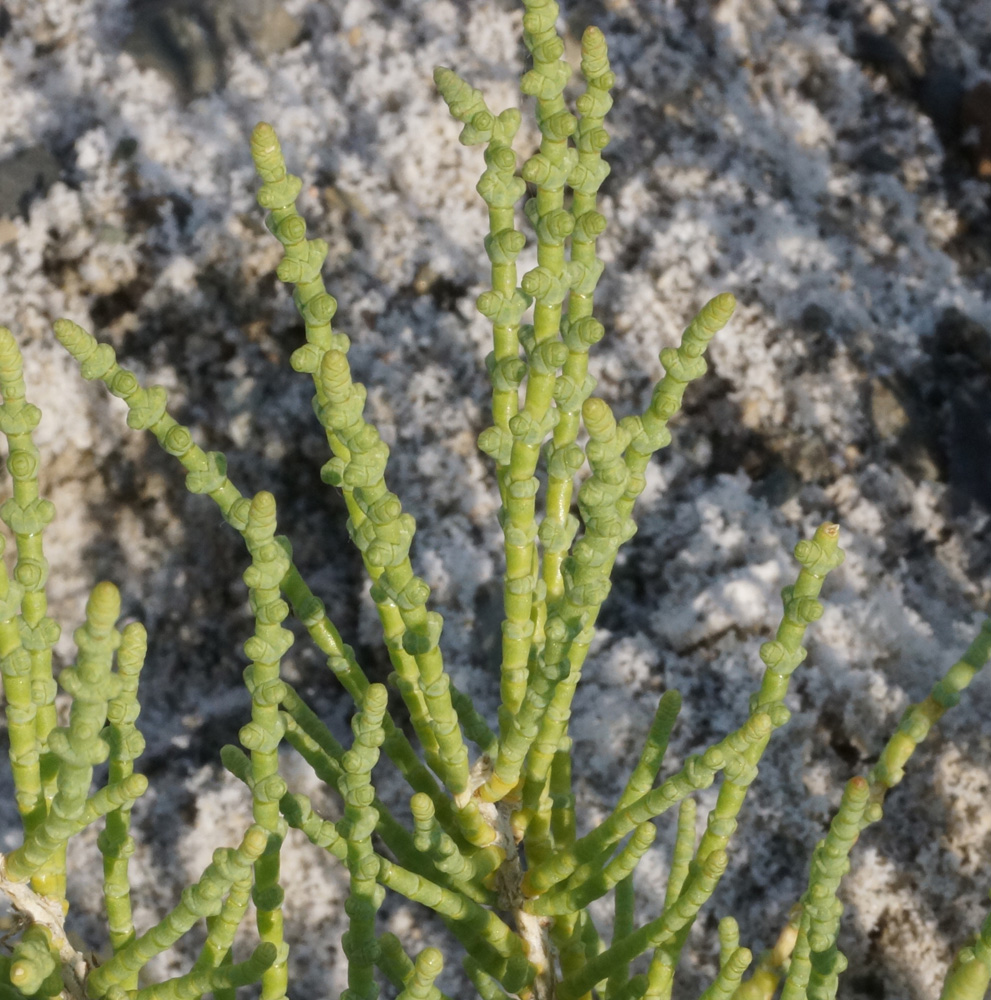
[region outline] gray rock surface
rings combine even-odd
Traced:
[[[791,688],[792,721],[771,749],[743,814],[730,871],[693,935],[676,996],[695,997],[712,976],[717,917],[734,914],[754,951],[770,945],[806,878],[808,858],[850,776],[867,771],[907,704],[920,700],[976,633],[991,590],[989,182],[979,176],[952,103],[991,72],[991,4],[986,0],[748,0],[574,0],[563,12],[572,54],[586,22],[605,30],[618,79],[603,210],[609,219],[597,311],[609,333],[593,360],[600,391],[622,415],[642,409],[660,372],[657,356],[711,294],[732,290],[741,305],[711,349],[711,374],[690,392],[671,448],[651,464],[636,536],[625,551],[574,710],[575,779],[585,825],[604,815],[633,763],[661,690],[677,686],[686,700],[666,768],[738,725],[762,667],[756,653],[779,619],[778,591],[795,577],[792,546],[824,519],[840,521],[848,561],[826,586],[827,609]],[[126,365],[170,390],[173,411],[206,447],[225,451],[242,492],[271,488],[305,574],[374,678],[389,673],[358,559],[345,537],[343,503],[318,480],[327,449],[310,411],[308,383],[287,367],[302,327],[274,272],[281,250],[263,228],[247,141],[256,120],[273,122],[302,189],[310,230],[331,244],[325,275],[373,416],[393,449],[390,482],[419,523],[414,560],[445,617],[444,652],[455,679],[493,716],[498,682],[492,670],[501,560],[495,488],[473,441],[487,421],[486,326],[472,305],[486,278],[478,149],[464,149],[430,78],[434,65],[449,65],[482,90],[495,110],[517,103],[521,12],[512,0],[356,0],[154,5],[168,32],[148,29],[149,6],[117,0],[8,0],[0,17],[0,318],[23,343],[32,398],[42,409],[43,488],[60,512],[46,539],[64,664],[91,583],[110,577],[152,636],[141,718],[152,790],[135,811],[137,914],[143,926],[160,917],[220,843],[236,843],[250,813],[246,795],[219,765],[218,752],[247,718],[241,645],[249,634],[242,547],[207,500],[186,495],[180,471],[146,438],[127,431],[120,403],[82,381],[51,335],[51,321],[65,314],[114,345]],[[948,959],[985,913],[991,828],[991,684],[982,676],[917,756],[879,826],[861,839],[845,889],[843,997],[935,999]],[[294,834],[285,853],[294,997],[335,998],[345,984],[340,944],[345,882],[335,865]],[[93,945],[101,944],[99,861],[91,835],[72,850],[74,927]],[[343,739],[350,709],[313,651],[299,642],[286,669]],[[381,920],[414,948],[446,941],[439,925],[393,899]],[[672,827],[666,823],[643,869],[637,915],[656,914]],[[332,815],[337,806],[289,756],[286,776]],[[0,806],[5,849],[18,842],[7,777]],[[190,948],[155,963],[157,977],[182,970]],[[402,791],[382,766],[382,797],[398,799]],[[517,146],[526,155],[537,140],[529,125]]]

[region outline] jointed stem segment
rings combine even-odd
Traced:
[[[55,697],[56,689],[52,666],[52,649],[60,637],[60,626],[47,615],[46,584],[50,567],[43,553],[43,532],[56,513],[52,503],[38,494],[39,455],[31,436],[41,417],[40,409],[26,401],[21,356],[10,330],[0,326],[0,430],[8,444],[7,467],[13,482],[13,494],[0,508],[0,517],[14,535],[17,555],[11,583],[4,569],[0,576],[0,652],[5,688],[10,687],[7,715],[11,728],[11,762],[15,772],[18,808],[27,833],[47,817],[55,797],[57,763],[51,754],[48,739],[56,725]],[[65,899],[64,856],[60,847],[46,866],[35,873],[32,883],[37,892]],[[15,621],[18,635],[12,635],[10,623]]]
[[[348,526],[374,584],[372,592],[381,617],[387,643],[415,728],[432,766],[455,797],[466,791],[468,783],[468,755],[453,706],[438,644],[442,622],[436,613],[425,610],[430,587],[413,573],[408,554],[415,529],[414,519],[403,511],[399,499],[387,489],[384,476],[389,451],[375,428],[364,420],[365,387],[352,383],[347,357],[348,339],[330,330],[337,303],[325,291],[319,270],[327,251],[324,241],[305,239],[305,223],[294,206],[301,182],[288,173],[273,129],[262,122],[252,135],[252,154],[263,185],[258,196],[260,205],[269,209],[268,225],[286,250],[278,275],[296,286],[295,300],[307,327],[307,345],[293,355],[293,368],[313,374],[316,391],[314,405],[335,456],[323,469],[324,479],[342,488],[350,515]],[[469,832],[478,833],[468,820]]]

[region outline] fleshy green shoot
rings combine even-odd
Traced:
[[[481,93],[448,68],[436,69],[434,81],[469,146],[481,145],[485,167],[477,188],[488,210],[489,285],[476,304],[492,326],[492,422],[478,442],[494,464],[505,563],[498,717],[487,720],[444,669],[441,619],[411,561],[416,524],[388,483],[389,449],[365,414],[366,389],[351,372],[348,337],[331,326],[337,306],[320,276],[328,245],[309,238],[296,204],[302,181],[288,172],[274,128],[259,123],[250,142],[268,227],[284,248],[277,275],[290,286],[306,332],[291,365],[314,381],[314,408],[331,452],[321,478],[345,497],[350,537],[361,554],[414,743],[387,710],[387,689],[371,682],[294,562],[270,492],[245,497],[228,476],[225,456],[201,450],[168,411],[164,388],[142,386],[109,347],[66,318],[54,331],[87,379],[99,380],[127,405],[129,427],[147,431],[183,466],[189,491],[208,496],[245,542],[247,596],[256,624],[244,647],[251,713],[222,763],[251,790],[252,812],[239,846],[218,848],[210,865],[160,922],[139,932],[132,915],[130,815],[148,782],[141,774],[138,685],[148,640],[140,624],[117,629],[121,596],[109,581],[96,584],[75,637],[78,655],[56,680],[72,701],[66,726],[57,726],[51,652],[60,628],[47,614],[43,533],[55,510],[38,492],[37,409],[26,401],[20,353],[11,332],[0,327],[0,430],[7,442],[13,493],[0,509],[16,548],[12,571],[0,560],[0,657],[11,765],[24,842],[0,861],[0,886],[22,922],[10,956],[0,956],[0,996],[124,1000],[232,999],[238,987],[259,982],[263,1000],[288,996],[290,955],[285,935],[279,852],[290,826],[337,859],[349,875],[346,1000],[376,1000],[385,981],[402,1000],[436,1000],[446,957],[457,961],[482,1000],[669,999],[690,929],[731,866],[738,819],[774,732],[787,723],[789,680],[806,659],[805,632],[822,616],[821,589],[843,558],[837,525],[827,522],[795,548],[798,576],[784,591],[776,636],[759,648],[764,676],[730,732],[674,770],[663,762],[682,702],[674,689],[662,693],[638,761],[605,820],[580,835],[572,777],[571,708],[619,551],[636,531],[633,514],[652,455],[672,442],[668,427],[692,382],[706,373],[706,345],[732,317],[734,298],[722,293],[704,304],[677,344],[659,352],[664,370],[643,413],[617,420],[589,373],[588,354],[606,332],[594,315],[597,283],[606,265],[595,253],[607,220],[598,210],[614,78],[603,33],[589,27],[581,41],[582,91],[571,111],[563,98],[570,76],[554,0],[524,0],[524,40],[533,60],[520,87],[534,101],[540,148],[520,164],[512,145],[522,119],[516,108],[493,114]],[[828,832],[813,853],[808,885],[774,947],[753,960],[731,915],[719,922],[719,969],[702,1000],[827,1000],[847,964],[836,943],[842,912],[839,889],[860,831],[881,818],[883,802],[918,745],[991,656],[991,621],[922,702],[910,708],[869,774],[851,776]],[[66,843],[100,818],[109,956],[100,964],[66,937]],[[283,621],[295,614],[355,707],[350,743],[341,743],[281,673],[293,639]],[[437,913],[451,936],[412,955],[376,918],[388,891]],[[666,890],[646,922],[636,925],[637,870],[663,816],[677,827]],[[991,979],[991,915],[948,972],[941,1000],[979,1000]],[[332,822],[280,775],[280,751],[292,749],[342,801],[342,818]],[[203,919],[206,938],[188,974],[148,984],[143,969]],[[380,756],[396,767],[410,788],[411,829],[375,793]],[[251,911],[252,901],[258,945],[235,961],[235,933]],[[518,274],[525,217],[536,238],[536,267]],[[697,841],[698,792],[716,783],[719,790]],[[611,934],[596,924],[589,906],[606,896],[612,900]],[[93,791],[94,766],[109,761],[106,784]]]

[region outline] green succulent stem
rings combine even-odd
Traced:
[[[903,778],[905,765],[918,745],[927,737],[932,727],[948,709],[953,707],[959,702],[961,694],[991,658],[991,618],[986,618],[977,635],[960,658],[933,687],[929,695],[921,702],[910,706],[903,715],[897,730],[887,742],[877,762],[869,774],[871,807],[865,813],[865,822],[873,822],[880,818],[879,808],[887,792]]]
[[[283,930],[283,891],[280,884],[280,851],[287,827],[278,807],[285,790],[284,782],[278,779],[279,747],[285,734],[285,723],[278,709],[286,693],[280,674],[281,660],[293,643],[292,633],[281,625],[290,609],[281,596],[281,582],[289,568],[290,556],[276,540],[276,502],[271,493],[261,491],[250,502],[244,536],[252,561],[244,575],[255,620],[255,633],[244,646],[251,663],[245,672],[245,681],[252,698],[251,720],[240,732],[241,743],[250,750],[254,822],[269,833],[265,850],[254,864],[255,878],[253,893],[259,938],[273,947],[275,956],[262,973],[262,1000],[279,1000],[285,996],[288,983],[288,949]]]
[[[27,928],[14,947],[9,973],[10,983],[26,996],[39,993],[42,989],[45,982],[55,973],[59,963],[59,956],[54,947],[50,931],[40,924],[33,924]],[[62,988],[61,978],[57,977],[58,991]],[[45,991],[41,995],[51,995]]]
[[[99,1000],[113,987],[119,987],[140,971],[151,959],[174,944],[201,918],[216,915],[222,911],[223,897],[235,883],[242,882],[250,876],[254,864],[266,849],[270,834],[256,823],[247,831],[238,848],[215,850],[212,861],[197,883],[183,890],[181,902],[156,925],[123,948],[104,964],[93,970],[86,981],[87,994],[93,1000]],[[265,956],[271,954],[266,947]]]
[[[981,1000],[986,996],[991,980],[991,912],[989,912],[972,942],[958,951],[945,978],[939,1000]]]
[[[9,755],[15,788],[15,798],[25,831],[30,829],[45,817],[39,765],[40,756],[36,725],[37,707],[32,697],[31,658],[21,643],[18,619],[23,587],[8,575],[5,565],[0,561],[0,666],[6,703],[5,711],[9,741]],[[5,540],[0,537],[0,556],[5,548]]]
[[[433,984],[443,967],[443,961],[439,951],[432,948],[427,948],[420,952],[415,963],[411,960],[394,934],[387,933],[380,936],[378,964],[398,990],[400,997],[404,995],[403,991],[413,991],[406,994],[409,998],[419,998],[421,993],[425,1000],[451,1000]]]
[[[376,884],[380,866],[370,839],[378,821],[371,778],[384,737],[382,724],[388,697],[385,687],[376,683],[370,687],[363,708],[356,715],[352,723],[355,738],[352,748],[343,755],[339,789],[345,801],[345,817],[338,825],[338,832],[347,842],[347,865],[350,872],[350,895],[347,906],[351,922],[342,942],[349,961],[347,1000],[376,1000],[378,991],[373,974],[378,947],[375,934],[375,915],[384,900],[384,890]]]
[[[43,551],[43,532],[54,516],[54,504],[40,496],[38,484],[39,454],[31,436],[42,416],[39,409],[27,401],[21,354],[9,329],[0,326],[0,431],[8,441],[7,465],[13,484],[12,496],[0,506],[0,517],[14,535],[17,556],[11,582],[4,571],[0,580],[0,618],[7,632],[0,631],[0,653],[5,686],[15,698],[6,711],[12,725],[10,755],[13,764],[16,796],[25,836],[47,817],[57,792],[56,775],[58,764],[49,751],[48,740],[57,723],[55,705],[56,686],[52,665],[52,650],[60,635],[59,625],[47,615],[46,584],[50,568]],[[60,849],[32,881],[37,892],[65,899],[65,855]],[[16,617],[17,637],[13,636],[11,623]]]
[[[751,700],[751,712],[783,703],[793,672],[806,657],[807,651],[801,643],[808,625],[821,617],[824,609],[818,598],[827,574],[842,563],[844,555],[838,545],[839,527],[827,522],[819,527],[811,540],[800,541],[795,548],[795,558],[803,566],[796,583],[782,590],[784,614],[774,639],[762,645],[760,655],[765,667],[760,689]],[[724,851],[737,824],[736,820],[751,784],[756,776],[756,768],[771,736],[750,745],[745,752],[745,767],[738,776],[727,776],[721,785],[716,805],[709,814],[706,829],[696,856],[701,864],[712,851]]]
[[[903,779],[905,766],[916,749],[927,737],[932,727],[948,709],[957,704],[961,694],[991,659],[991,619],[985,619],[978,633],[960,658],[946,672],[923,701],[909,706],[905,711],[896,731],[887,742],[874,766],[867,776],[868,800],[859,817],[860,832],[882,818],[884,798],[890,790]],[[772,959],[766,955],[750,981],[741,988],[750,990],[738,1000],[756,1000],[773,994],[784,975],[789,957],[798,940],[797,916],[801,908],[796,908],[790,921],[782,931]],[[811,962],[811,952],[804,960]]]
[[[232,991],[264,979],[265,974],[277,960],[277,947],[269,942],[263,942],[256,947],[250,958],[241,963],[227,964],[211,969],[198,969],[179,977],[129,993],[131,1000],[195,1000],[212,992],[214,996],[223,991]]]
[[[522,119],[517,109],[510,109],[497,116],[490,113],[482,95],[448,68],[438,67],[434,72],[434,82],[453,116],[465,125],[459,138],[463,145],[484,144],[486,168],[476,188],[488,207],[489,227],[484,246],[491,263],[491,289],[481,294],[477,302],[478,308],[492,323],[493,351],[486,360],[492,381],[492,409],[494,425],[482,438],[482,447],[495,459],[499,484],[505,502],[504,473],[508,465],[508,449],[511,438],[510,423],[519,410],[518,390],[522,382],[525,368],[519,357],[520,345],[519,339],[520,319],[532,300],[518,285],[516,260],[525,243],[525,236],[515,228],[515,206],[526,190],[525,182],[516,175],[516,156],[511,144]]]
[[[307,706],[293,693],[285,701],[292,704],[285,716],[287,741],[313,769],[314,773],[330,788],[336,789],[343,773],[341,761],[345,752]],[[396,820],[385,804],[376,796],[372,802],[378,814],[376,831],[403,864],[415,866],[421,859],[414,846],[414,839],[406,827]],[[224,757],[225,763],[232,772],[240,776],[245,772],[243,767],[237,770],[228,758]]]
[[[486,970],[501,982],[514,993],[532,979],[534,971],[528,963],[520,940],[496,914],[463,894],[381,857],[377,857],[375,877],[381,885],[437,912],[462,944],[485,962]],[[336,823],[321,819],[305,795],[295,794],[284,797],[281,805],[283,814],[290,826],[301,830],[314,844],[346,862],[348,857],[348,842]],[[373,958],[377,958],[377,949],[373,949]],[[366,862],[370,872],[372,863]]]
[[[48,815],[27,837],[23,845],[7,857],[7,871],[13,879],[33,878],[55,859],[62,859],[67,840],[85,824],[88,794],[94,766],[106,760],[110,749],[102,737],[109,701],[120,693],[121,680],[111,671],[113,655],[120,643],[120,634],[114,626],[120,612],[120,595],[113,583],[103,582],[94,587],[87,603],[85,625],[75,631],[78,653],[75,666],[63,669],[58,683],[72,698],[69,725],[51,730],[47,741],[59,762],[55,795]],[[41,881],[45,887],[53,886],[56,891],[43,893],[65,900],[65,865],[59,860],[60,869]]]
[[[701,755],[690,756],[682,768],[660,785],[621,810],[615,810],[601,824],[570,847],[562,850],[528,871],[523,881],[523,889],[528,896],[537,897],[568,877],[586,860],[590,861],[632,832],[641,823],[660,816],[694,792],[709,787],[720,771],[741,772],[745,765],[744,755],[747,748],[757,742],[765,739],[772,729],[784,724],[789,715],[783,706],[775,706],[774,713],[759,712],[748,718],[744,725]]]
[[[208,495],[218,506],[225,520],[243,536],[250,504],[226,475],[227,461],[221,453],[204,451],[195,444],[189,429],[175,421],[166,411],[167,399],[165,391],[161,386],[142,387],[134,374],[118,364],[112,346],[102,344],[75,323],[64,319],[55,322],[56,337],[77,362],[84,378],[101,380],[111,393],[124,401],[128,408],[128,426],[134,429],[149,430],[164,450],[179,461],[187,471],[186,486],[191,493]],[[316,645],[327,657],[327,665],[360,707],[369,682],[354,658],[353,649],[344,643],[337,629],[326,615],[324,605],[313,593],[292,563],[282,583],[285,595]],[[413,788],[431,795],[439,817],[450,833],[457,825],[451,802],[419,759],[403,732],[387,717],[385,721],[386,739],[383,748]],[[280,544],[288,546],[288,541],[280,538]],[[477,839],[485,839],[484,832]]]
[[[442,995],[434,984],[443,968],[443,960],[441,952],[437,948],[429,947],[423,949],[417,956],[413,970],[397,1000],[440,1000]]]
[[[787,921],[779,934],[774,946],[761,954],[758,959],[751,977],[737,987],[734,997],[738,1000],[770,1000],[775,994],[787,971],[798,940],[802,915],[802,906],[798,902],[791,910]]]
[[[407,953],[396,935],[391,932],[386,932],[378,937],[378,954],[376,960],[376,965],[390,981],[397,991],[401,990],[414,971],[414,963]]]
[[[268,123],[259,123],[252,135],[252,157],[263,184],[258,195],[259,204],[270,211],[266,223],[284,247],[285,256],[278,272],[281,279],[295,285],[294,299],[306,325],[307,344],[292,355],[293,369],[312,374],[316,391],[314,404],[335,457],[324,468],[325,481],[341,487],[350,513],[349,530],[373,582],[372,595],[379,611],[389,652],[399,679],[399,686],[430,764],[455,796],[465,792],[468,784],[468,758],[438,644],[442,623],[438,614],[425,610],[430,587],[413,573],[408,553],[415,529],[414,519],[403,511],[399,499],[386,488],[384,476],[389,449],[362,415],[366,393],[364,387],[352,382],[347,358],[348,338],[332,332],[331,322],[337,302],[326,292],[320,272],[328,248],[322,240],[306,240],[305,224],[294,203],[302,182],[288,173],[275,132]],[[465,835],[478,835],[477,819],[465,821]]]
[[[860,833],[863,816],[869,800],[869,783],[862,777],[854,777],[847,783],[838,811],[831,824],[827,835],[817,846],[813,854],[808,888],[801,899],[802,909],[798,938],[782,994],[782,1000],[794,1000],[798,997],[807,997],[811,1000],[830,1000],[835,997],[839,975],[847,965],[846,959],[838,950],[836,942],[843,907],[837,895],[840,880],[850,869],[849,854]]]
[[[741,982],[742,978],[752,961],[752,952],[746,948],[735,948],[727,957],[726,961],[721,963],[720,969],[715,980],[701,995],[700,1000],[732,1000]]]
[[[362,704],[370,682],[356,663],[353,649],[344,643],[337,630],[326,616],[323,603],[313,595],[292,564],[283,582],[283,590],[298,617],[319,649],[326,655],[329,668],[358,705]],[[388,716],[383,721],[386,734],[383,750],[395,764],[411,788],[430,796],[440,821],[449,832],[456,830],[458,826],[450,798],[444,793],[431,773],[423,764],[402,731]]]
[[[497,979],[484,971],[476,960],[468,955],[462,960],[465,971],[482,1000],[510,1000],[509,996],[499,983]]]
[[[147,650],[147,633],[140,623],[130,623],[122,630],[120,646],[117,653],[117,674],[120,680],[120,691],[109,701],[106,737],[109,748],[109,784],[119,784],[131,780],[134,773],[134,762],[144,750],[144,739],[135,725],[140,709],[137,694],[139,678]],[[131,800],[107,813],[105,830],[98,837],[98,846],[103,856],[104,876],[103,892],[111,945],[115,952],[132,941],[135,935],[132,914],[129,874],[129,861],[136,845],[130,834]],[[138,983],[135,979],[124,988],[135,989]]]
[[[715,852],[691,875],[677,903],[663,912],[660,916],[612,945],[589,962],[580,972],[565,979],[559,984],[557,996],[560,1000],[576,1000],[608,975],[615,964],[628,962],[650,947],[657,948],[692,920],[711,895],[726,868],[728,860],[724,852]]]
[[[681,893],[691,870],[691,864],[695,857],[696,849],[696,820],[697,808],[694,799],[686,798],[680,804],[677,823],[675,842],[672,854],[671,867],[666,888],[664,904],[665,908],[674,905]]]
[[[191,971],[195,972],[233,964],[231,951],[235,934],[245,916],[251,897],[253,879],[251,875],[234,881],[219,913],[207,918],[207,936],[199,955]],[[222,991],[232,993],[228,1000],[233,1000],[233,992],[226,987],[220,987]],[[277,947],[273,953],[273,965],[278,953]]]
[[[544,549],[542,573],[550,606],[562,598],[564,591],[563,564],[568,546],[562,542],[575,534],[569,523],[574,520],[570,513],[574,484],[572,464],[578,460],[577,439],[581,422],[581,406],[596,384],[588,373],[588,348],[603,335],[602,325],[592,318],[595,287],[605,265],[596,255],[597,238],[605,228],[605,219],[597,210],[597,192],[610,171],[601,153],[610,139],[602,124],[613,103],[609,93],[616,79],[609,66],[606,38],[597,28],[590,27],[583,32],[581,70],[587,87],[576,103],[579,111],[576,138],[577,160],[568,181],[572,189],[571,213],[575,223],[571,238],[571,260],[574,282],[569,294],[566,319],[562,323],[562,338],[568,350],[555,389],[558,415],[549,452],[562,460],[548,462],[548,481],[545,517],[540,530]]]
[[[657,778],[682,702],[680,694],[676,690],[670,689],[661,696],[637,763],[617,803],[617,808],[623,808],[645,795],[650,790]]]
[[[655,388],[646,414],[617,423],[609,405],[591,397],[582,404],[582,417],[591,439],[585,450],[593,473],[579,490],[579,507],[586,530],[563,565],[565,587],[562,598],[551,609],[545,629],[544,660],[560,666],[561,677],[553,690],[527,758],[521,826],[525,827],[540,804],[554,750],[566,734],[572,703],[600,610],[611,588],[609,580],[619,549],[636,531],[630,512],[645,483],[644,472],[651,455],[672,440],[666,423],[679,410],[687,384],[707,370],[703,354],[711,338],[729,321],[736,303],[732,296],[723,294],[708,302],[685,330],[679,347],[662,350],[661,359],[667,372]]]

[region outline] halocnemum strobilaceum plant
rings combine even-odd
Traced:
[[[20,921],[9,955],[0,956],[0,996],[159,999],[233,996],[237,987],[259,982],[264,1000],[290,995],[279,851],[290,825],[339,859],[348,871],[347,1000],[375,1000],[382,978],[403,998],[437,998],[443,952],[431,945],[414,956],[375,920],[387,889],[438,912],[452,935],[444,947],[485,1000],[508,995],[545,1000],[667,998],[692,924],[726,872],[738,816],[772,734],[789,720],[785,700],[791,675],[806,657],[802,636],[823,611],[818,598],[827,574],[842,562],[837,525],[826,523],[794,549],[800,572],[783,594],[783,614],[774,638],[760,646],[765,675],[734,730],[663,777],[663,757],[681,702],[676,690],[663,692],[639,759],[606,819],[579,836],[573,787],[570,709],[620,548],[637,530],[632,516],[652,454],[671,443],[668,427],[690,382],[705,374],[705,347],[734,311],[730,294],[711,299],[661,360],[665,371],[643,413],[617,420],[588,372],[588,352],[605,333],[592,308],[602,264],[595,247],[607,221],[597,210],[613,78],[602,33],[590,27],[581,39],[583,91],[572,112],[562,97],[570,76],[553,0],[525,0],[524,39],[533,60],[521,88],[535,103],[541,146],[520,164],[512,145],[522,118],[515,108],[492,114],[480,93],[447,68],[434,76],[467,144],[483,146],[485,169],[477,187],[488,208],[490,283],[477,305],[492,324],[492,423],[478,442],[493,464],[500,497],[505,563],[498,718],[486,720],[444,670],[441,619],[409,557],[416,524],[386,483],[389,449],[365,415],[366,390],[351,377],[348,337],[331,326],[337,306],[320,277],[328,247],[308,237],[295,203],[302,182],[288,173],[273,128],[257,125],[251,141],[269,227],[285,249],[278,276],[290,284],[307,333],[291,364],[314,379],[314,409],[331,449],[322,478],[344,494],[350,535],[361,554],[415,745],[387,711],[387,688],[371,682],[294,564],[270,493],[244,497],[228,477],[222,454],[202,451],[168,412],[163,388],[141,386],[110,349],[68,319],[56,322],[56,335],[89,379],[99,379],[128,406],[128,425],[149,431],[185,467],[187,489],[210,497],[245,541],[250,564],[244,574],[256,629],[245,645],[251,716],[222,760],[251,790],[254,816],[238,846],[218,848],[211,865],[161,922],[139,933],[132,920],[130,808],[148,785],[140,773],[137,685],[145,650],[145,631],[136,623],[117,631],[121,599],[112,583],[97,584],[76,637],[78,657],[57,679],[72,701],[68,725],[57,726],[51,652],[60,630],[47,614],[42,533],[55,511],[38,493],[38,454],[30,436],[41,415],[26,399],[19,352],[9,330],[0,332],[0,429],[7,439],[13,494],[0,509],[17,547],[12,571],[0,567],[0,663],[23,844],[2,859],[0,882]],[[829,830],[813,854],[808,886],[774,948],[754,961],[730,915],[719,922],[720,966],[705,1000],[834,997],[845,961],[835,945],[842,908],[836,893],[860,830],[881,817],[881,804],[914,749],[991,654],[991,626],[986,625],[963,656],[903,720],[868,775],[851,777]],[[100,818],[109,952],[102,961],[77,950],[66,937],[66,842]],[[283,621],[295,614],[356,706],[351,744],[345,748],[283,677],[279,667],[293,640]],[[677,809],[666,893],[639,927],[634,920],[637,863],[651,848],[658,819]],[[958,958],[947,979],[943,1000],[978,1000],[991,978],[991,918]],[[281,745],[288,743],[343,800],[343,817],[334,823],[288,787],[278,768]],[[142,983],[142,969],[203,918],[207,937],[189,973],[161,984]],[[402,824],[376,795],[374,771],[387,758],[409,784],[412,827]],[[234,934],[253,904],[259,944],[236,962]],[[519,275],[521,206],[536,239],[536,266]],[[698,840],[695,793],[717,782],[718,794]],[[607,895],[613,901],[611,926],[597,926],[589,905]],[[106,785],[91,794],[94,767],[109,760]]]

